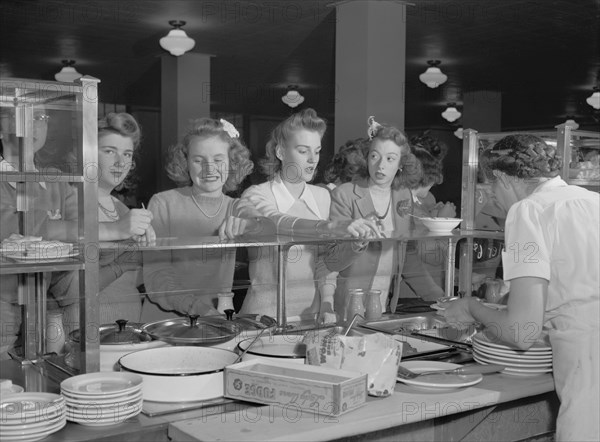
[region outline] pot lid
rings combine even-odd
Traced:
[[[143,326],[142,330],[154,338],[175,344],[214,344],[232,339],[242,331],[242,326],[235,321],[228,320],[224,317],[218,316],[207,316],[203,317],[193,316],[181,317],[149,323]]]
[[[128,323],[128,320],[120,319],[112,324],[104,324],[99,328],[100,344],[105,345],[138,344],[137,343],[152,341],[152,337],[142,330],[142,324],[134,323]],[[76,342],[79,342],[80,338],[80,330],[76,330],[70,333],[71,339]]]

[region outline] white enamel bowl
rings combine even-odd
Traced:
[[[160,402],[181,402],[207,400],[223,396],[223,371],[226,366],[232,364],[236,359],[238,355],[228,350],[197,346],[173,346],[144,350],[128,354],[119,359],[119,365],[122,371],[129,371],[140,375],[143,379],[143,396],[144,400]]]
[[[429,217],[422,217],[424,218],[419,218],[422,222],[431,232],[440,233],[447,233],[451,231],[459,225],[462,219],[458,218],[447,218],[439,217],[435,218]]]
[[[306,349],[306,345],[302,343],[303,335],[274,335],[272,336],[263,336],[253,343],[249,350],[245,353],[241,360],[245,361],[255,359],[284,361],[305,364]],[[243,341],[238,344],[238,352],[244,351],[254,340],[254,337]]]

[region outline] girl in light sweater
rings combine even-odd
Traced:
[[[231,215],[235,200],[223,193],[233,191],[253,169],[249,151],[241,142],[237,130],[227,121],[205,118],[194,121],[180,143],[171,148],[166,169],[169,177],[181,187],[156,194],[150,199],[149,208],[153,215],[152,223],[158,239],[172,237],[198,242],[202,237],[213,237],[217,235],[221,224]],[[230,292],[232,287],[235,262],[235,249],[169,250],[144,252],[143,257],[144,284],[150,301],[164,311],[171,311],[191,315],[203,315],[218,314],[215,303],[219,293]],[[146,301],[142,321],[157,319],[160,315],[157,308]],[[214,238],[206,240],[214,242]]]

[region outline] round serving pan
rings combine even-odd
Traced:
[[[237,358],[237,354],[230,351],[216,348],[197,346],[173,346],[144,350],[126,355],[120,358],[118,363],[122,371],[127,371],[138,374],[143,377],[143,400],[162,402],[179,402],[207,400],[223,396],[223,372],[225,367],[233,363]]]
[[[306,351],[306,346],[302,341],[304,336],[300,335],[275,335],[271,336],[264,336],[255,341],[254,338],[247,339],[238,343],[238,351],[243,352],[251,343],[252,345],[246,352],[242,358],[243,361],[255,359],[266,360],[273,360],[293,362],[303,364],[305,363]]]
[[[133,323],[120,319],[114,323],[101,325],[98,330],[100,342],[100,371],[120,371],[117,362],[120,357],[132,352],[161,347],[168,345],[166,342],[155,340],[149,335],[145,333],[141,330],[142,324]],[[80,339],[80,329],[70,332],[66,344],[66,353],[64,358],[65,364],[73,368],[79,369]]]

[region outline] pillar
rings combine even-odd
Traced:
[[[164,159],[169,147],[180,141],[187,129],[191,120],[202,117],[210,117],[210,55],[194,53],[187,53],[178,57],[167,54],[162,55],[161,66],[161,161],[158,161],[159,169],[158,174],[160,183],[158,191],[174,187],[173,183],[169,180],[164,171]]]
[[[403,130],[404,126],[405,99],[404,95],[406,42],[406,5],[395,1],[356,1],[339,4],[336,10],[336,91],[335,114],[335,145],[336,149],[349,139],[367,136],[367,118],[373,114],[379,122],[393,125]]]

